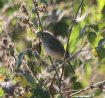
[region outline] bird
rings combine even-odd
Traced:
[[[64,60],[65,55],[65,51],[64,47],[57,38],[48,31],[40,31],[38,32],[37,33],[37,37],[41,39],[42,43],[43,46],[46,52],[49,56],[58,60]],[[68,56],[66,58],[70,56],[68,54]],[[73,67],[72,69],[74,70]]]

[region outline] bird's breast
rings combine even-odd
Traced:
[[[43,44],[45,50],[47,54],[53,58],[58,59],[62,59],[63,57],[63,55],[61,53],[53,51],[54,50],[50,48],[49,50],[49,47],[47,45]]]

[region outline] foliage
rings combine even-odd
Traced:
[[[47,0],[1,0],[0,3],[0,87],[0,97],[7,97],[12,96],[18,98],[77,98],[101,98],[104,96],[105,86],[105,78],[104,74],[105,70],[104,66],[105,64],[105,9],[105,0]],[[64,47],[66,52],[69,52],[70,57],[64,60],[57,60],[54,58],[50,58],[47,54],[40,40],[37,36],[37,31],[43,32],[43,30],[49,31],[62,43]],[[75,71],[75,74],[72,73],[70,67],[72,65]],[[70,66],[67,63],[67,61],[70,61]]]

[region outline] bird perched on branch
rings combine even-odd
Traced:
[[[43,47],[44,47],[47,54],[53,58],[57,59],[58,60],[63,60],[64,59],[65,51],[64,47],[63,46],[58,39],[55,38],[57,37],[55,37],[50,33],[47,31],[42,31],[44,32],[39,32],[37,33],[37,37],[39,37],[41,39]],[[66,58],[68,57],[70,56],[66,56]],[[73,71],[73,68],[72,69]]]

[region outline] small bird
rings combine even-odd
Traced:
[[[57,59],[58,60],[63,60],[64,59],[65,51],[64,47],[63,46],[57,38],[52,35],[52,34],[47,31],[42,31],[44,32],[39,32],[37,33],[37,37],[39,37],[41,39],[43,47],[44,47],[47,54],[53,58]],[[72,67],[73,73],[74,71]],[[69,62],[69,64],[70,64],[70,63]]]
[[[55,58],[59,60],[64,58],[64,55],[65,51],[63,45],[51,34],[47,31],[43,31],[45,32],[38,32],[37,35],[41,40],[42,41],[42,45],[43,45],[47,54],[53,58]]]

